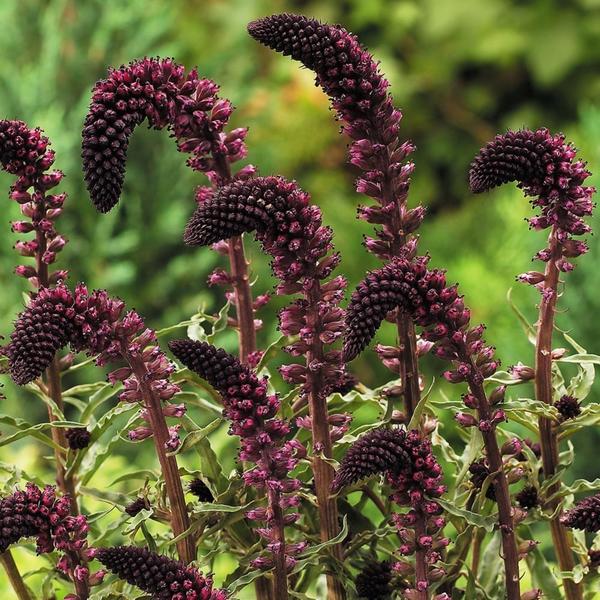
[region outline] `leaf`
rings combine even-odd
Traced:
[[[237,505],[235,506],[208,502],[195,504],[192,513],[212,513],[216,512],[229,513],[245,512],[254,506],[258,503],[258,499],[257,499],[242,505]]]
[[[517,317],[530,343],[535,346],[536,342],[536,330],[534,326],[530,324],[525,316],[512,300],[512,292],[513,288],[511,286],[507,293],[507,301],[509,305]]]
[[[279,350],[287,343],[288,337],[281,334],[275,341],[270,344],[264,352],[256,368],[256,372],[259,373],[272,359],[276,357]]]
[[[434,379],[432,379],[431,383],[428,389],[421,397],[416,407],[408,425],[407,428],[409,430],[417,429],[420,423],[421,417],[429,399],[434,385]]]
[[[527,553],[526,561],[532,576],[532,580],[533,586],[542,589],[545,598],[552,600],[562,600],[562,595],[557,581],[552,572],[552,570],[545,557],[537,545]],[[534,533],[528,528],[526,528],[527,534],[526,539],[534,539]]]
[[[0,447],[7,445],[17,440],[27,437],[32,437],[45,444],[57,450],[62,450],[62,448],[52,440],[53,439],[41,431],[52,427],[49,423],[44,423],[33,425],[23,419],[12,417],[8,415],[0,415],[0,422],[15,428],[19,431],[8,436],[4,436],[0,437]],[[56,424],[53,426],[60,426]],[[65,425],[68,427],[72,425]]]
[[[568,356],[565,356],[557,360],[556,362],[568,363],[583,364],[591,364],[600,365],[600,356],[593,354],[582,353],[584,354],[576,354]]]
[[[225,305],[221,309],[218,314],[216,319],[213,323],[212,330],[210,334],[206,338],[209,343],[213,343],[215,336],[226,328],[228,320],[228,316],[231,304],[228,300]]]
[[[221,425],[224,421],[224,419],[219,417],[220,418],[215,419],[203,428],[196,428],[186,435],[182,442],[176,451],[168,453],[168,457],[179,454],[193,447],[198,444]],[[195,427],[197,427],[193,421],[188,417],[185,418]]]
[[[476,527],[483,529],[488,532],[492,532],[498,521],[497,515],[484,516],[460,507],[455,506],[453,503],[441,498],[435,499],[448,513],[457,517]]]

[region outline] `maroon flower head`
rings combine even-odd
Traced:
[[[376,116],[377,112],[384,108],[387,97],[388,83],[378,71],[378,66],[370,54],[361,47],[356,37],[341,27],[321,23],[317,20],[294,14],[278,14],[259,19],[249,24],[248,31],[253,38],[274,50],[290,56],[315,72],[317,76],[316,81],[332,99],[333,105],[344,120],[366,119]]]
[[[380,562],[372,562],[366,565],[357,576],[355,582],[358,597],[370,600],[388,600],[391,598],[392,588],[391,584],[392,576],[391,565],[389,561],[384,561]]]
[[[344,456],[332,484],[332,491],[338,491],[344,486],[354,483],[376,474],[383,474],[389,472],[411,471],[411,459],[405,448],[406,432],[401,429],[380,427],[364,434],[355,442],[350,447]]]
[[[482,489],[484,483],[491,473],[488,465],[486,459],[481,459],[470,464],[469,469],[471,484],[478,490]],[[489,485],[487,488],[486,493],[486,497],[492,501],[496,501],[495,488],[491,479]]]
[[[97,82],[92,93],[92,100],[82,133],[82,154],[85,179],[92,200],[98,211],[107,212],[117,204],[121,193],[124,177],[129,139],[135,128],[147,119],[150,126],[159,129],[171,123],[175,116],[175,99],[185,81],[184,68],[170,59],[144,58],[110,71],[107,79]]]
[[[211,577],[205,577],[196,568],[188,566],[181,562],[151,552],[147,549],[133,546],[119,546],[108,548],[99,548],[96,552],[96,557],[104,566],[121,579],[149,594],[156,600],[225,600],[227,596],[224,590],[213,589]]]
[[[538,489],[534,486],[525,486],[520,492],[515,495],[515,499],[518,505],[522,508],[526,510],[533,508],[539,505],[539,496]]]
[[[190,482],[189,487],[189,491],[198,498],[200,502],[214,502],[214,497],[211,491],[205,483],[201,479],[197,478]]]
[[[573,508],[565,512],[561,517],[561,521],[564,526],[593,533],[600,531],[600,493],[586,498],[577,503]]]
[[[69,496],[57,497],[54,486],[47,486],[42,490],[32,483],[28,483],[24,491],[17,490],[11,495],[0,500],[0,552],[4,552],[10,545],[17,542],[22,538],[36,537],[38,554],[50,552],[56,549],[65,551],[70,550],[77,550],[85,548],[88,526],[85,517],[71,517],[71,504]]]
[[[580,403],[576,397],[568,395],[563,395],[560,399],[555,402],[554,406],[558,411],[562,420],[573,419],[581,414],[581,407]]]
[[[84,427],[74,427],[66,430],[66,436],[68,443],[70,449],[74,450],[78,450],[86,448],[89,444],[91,439],[91,435],[89,431]]]
[[[560,134],[552,135],[546,128],[533,131],[524,129],[497,136],[482,149],[472,163],[469,176],[472,192],[480,193],[510,181],[516,181],[527,196],[533,196],[532,205],[540,209],[541,214],[529,219],[531,228],[539,230],[555,226],[564,257],[571,258],[587,252],[587,246],[582,242],[574,241],[571,237],[588,233],[591,229],[582,219],[592,214],[593,204],[590,198],[595,191],[593,187],[585,186],[584,182],[590,175],[584,162],[575,159],[577,150]],[[538,253],[537,258],[548,261],[551,257],[547,248]],[[523,280],[536,285],[535,278],[523,276]],[[567,260],[563,270],[569,270],[573,267]]]
[[[15,324],[15,328],[11,336],[11,341],[7,348],[11,376],[17,384],[24,385],[32,381],[43,373],[53,360],[56,352],[70,342],[74,334],[75,326],[73,320],[75,313],[73,307],[73,297],[70,291],[64,285],[60,285],[55,288],[43,288],[32,300],[29,305],[19,316]]]
[[[128,504],[125,508],[125,512],[133,518],[143,510],[150,510],[150,504],[147,498],[142,497],[138,497],[133,501]]]

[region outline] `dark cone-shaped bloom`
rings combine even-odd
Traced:
[[[89,444],[91,439],[91,434],[85,427],[81,427],[68,428],[65,434],[68,442],[69,448],[73,450],[78,450],[86,448]]]
[[[154,600],[225,600],[227,596],[224,590],[212,589],[212,578],[203,576],[197,569],[187,566],[183,563],[152,552],[145,548],[130,546],[119,546],[108,548],[99,548],[95,556],[104,566],[121,579],[151,595]]]
[[[338,491],[344,486],[354,483],[376,474],[381,474],[389,472],[398,473],[402,471],[411,469],[410,457],[405,449],[406,431],[399,429],[378,428],[370,431],[360,437],[348,450],[342,460],[340,466],[332,483],[332,491]]]
[[[341,27],[321,23],[317,20],[294,14],[278,14],[259,19],[249,24],[248,31],[254,39],[274,50],[290,56],[315,72],[317,76],[317,82],[332,99],[334,106],[344,119],[350,121],[367,118],[374,115],[386,99],[388,83],[379,73],[377,64],[369,53],[362,49],[356,37]]]
[[[560,399],[555,402],[554,407],[559,411],[562,420],[573,419],[581,414],[581,407],[580,403],[576,397],[568,395],[563,395]]]
[[[367,564],[357,576],[355,581],[356,589],[359,598],[370,600],[388,600],[391,598],[392,588],[391,584],[392,576],[391,565],[389,561],[384,561],[380,562],[374,562]]]
[[[139,497],[130,503],[124,508],[125,512],[133,518],[143,510],[150,510],[150,504],[147,498]]]
[[[472,463],[469,467],[470,479],[474,487],[478,490],[482,489],[484,483],[491,473],[489,468],[485,459],[481,459]],[[487,488],[486,493],[486,497],[493,501],[496,501],[495,489],[492,481],[490,480],[489,486]]]
[[[93,89],[92,100],[82,133],[82,156],[85,181],[93,203],[100,212],[109,212],[117,203],[121,193],[124,177],[129,139],[135,128],[147,119],[150,126],[161,129],[173,121],[175,99],[185,81],[184,68],[170,59],[143,58],[111,71],[107,79],[99,81]]]
[[[562,524],[568,527],[594,533],[600,530],[600,493],[586,498],[577,503],[573,508],[567,511],[562,515],[561,520]]]
[[[52,361],[57,351],[69,343],[74,330],[73,317],[73,297],[70,291],[64,286],[59,286],[53,289],[44,288],[35,296],[28,306],[19,316],[15,324],[15,328],[11,336],[11,341],[7,348],[11,375],[16,384],[23,385],[29,383],[42,374]]]
[[[518,505],[522,508],[528,510],[535,507],[539,505],[539,498],[538,489],[534,486],[527,486],[515,495],[515,499]]]
[[[206,484],[201,479],[197,478],[190,482],[188,489],[194,495],[198,498],[200,502],[214,502],[214,497],[212,493]]]
[[[389,312],[398,308],[408,313],[418,325],[425,327],[439,322],[445,332],[462,326],[469,319],[469,315],[458,295],[455,287],[446,287],[445,275],[440,271],[427,269],[427,259],[419,258],[411,261],[401,258],[396,258],[382,268],[369,272],[353,293],[346,314],[346,335],[344,345],[344,360],[351,361],[366,347]]]

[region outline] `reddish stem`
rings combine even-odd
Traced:
[[[273,515],[273,521],[277,534],[277,541],[279,546],[276,552],[274,552],[274,567],[273,600],[286,600],[289,598],[287,580],[285,537],[283,511],[281,507],[281,502],[280,493],[274,490],[269,490],[268,495],[269,506]]]
[[[125,342],[121,346],[123,357],[129,365],[137,380],[149,418],[156,450],[165,482],[167,494],[170,503],[171,517],[171,525],[175,537],[179,536],[189,529],[190,524],[181,480],[175,456],[168,456],[165,444],[169,439],[168,427],[163,412],[162,404],[160,399],[148,383],[150,374],[142,358],[139,354],[130,353]],[[187,564],[196,559],[196,551],[193,538],[189,535],[177,541],[177,548],[180,560]]]
[[[518,560],[518,552],[515,538],[510,495],[508,484],[504,471],[500,450],[496,439],[495,427],[481,431],[491,473],[496,474],[493,482],[498,510],[499,527],[502,539],[503,557],[505,568],[506,591],[508,600],[520,600],[520,585]],[[477,367],[472,360],[465,348],[462,353],[461,362],[470,363],[472,367],[471,374],[467,379],[470,390],[477,400],[479,417],[480,421],[490,422],[493,414],[482,384],[483,378]]]
[[[12,555],[9,549],[0,554],[0,560],[18,600],[32,600],[31,596],[24,582]]]
[[[552,371],[552,340],[559,279],[559,272],[556,262],[561,256],[562,250],[554,227],[549,238],[550,259],[546,265],[543,295],[540,302],[536,344],[535,367],[535,387],[536,399],[549,405],[553,404]],[[544,476],[549,479],[555,474],[558,466],[559,456],[558,442],[552,419],[542,417],[538,419]],[[561,571],[572,571],[575,565],[567,530],[560,522],[560,516],[556,515],[550,522],[553,544],[559,565]],[[583,600],[582,587],[570,579],[562,579],[567,600]],[[560,481],[549,488],[547,493],[550,498],[560,489]],[[553,512],[558,504],[558,499],[548,504],[548,508]]]
[[[321,541],[326,542],[336,537],[339,533],[339,517],[336,497],[331,495],[331,485],[334,475],[334,469],[328,462],[316,455],[318,451],[327,459],[333,457],[326,392],[320,370],[307,368],[306,381],[308,393],[308,403],[311,422],[313,450],[315,454],[312,459],[313,470],[319,515]],[[306,312],[307,326],[312,332],[312,343],[306,359],[307,364],[324,364],[324,349],[320,337],[322,327],[318,305],[321,298],[321,289],[319,281],[315,278],[306,294],[307,304]],[[328,596],[329,600],[343,600],[346,596],[343,584],[332,575],[327,575]],[[341,543],[328,548],[334,559],[343,561],[343,554]]]
[[[426,527],[427,521],[427,516],[419,509],[417,509],[418,516],[414,528],[416,545],[415,558],[415,580],[416,600],[428,600],[429,596],[428,589],[428,568],[426,558],[427,551],[419,543],[419,539],[427,533]],[[425,590],[419,590],[419,583],[425,582]]]

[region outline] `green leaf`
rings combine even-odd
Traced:
[[[229,312],[231,304],[228,300],[225,305],[221,309],[218,314],[216,319],[213,324],[211,333],[206,338],[209,343],[213,343],[214,339],[218,333],[224,330],[227,326]]]
[[[0,415],[0,423],[8,425],[17,429],[18,431],[8,436],[0,437],[0,447],[11,443],[25,437],[32,437],[45,444],[57,450],[63,450],[60,446],[53,441],[52,438],[41,432],[52,427],[51,423],[44,423],[33,425],[23,419],[12,417],[8,415]],[[71,427],[70,422],[56,422],[53,426],[58,427],[62,426],[67,427]]]
[[[459,518],[476,527],[483,529],[488,532],[492,532],[498,521],[497,515],[484,516],[460,507],[455,506],[453,503],[441,498],[435,500],[450,514]]]
[[[563,597],[551,568],[544,555],[536,545],[531,551],[527,553],[526,561],[531,573],[533,586],[542,590],[545,598],[552,600],[561,600]],[[533,532],[528,528],[526,528],[527,534],[526,539],[535,539]]]
[[[177,450],[167,454],[170,456],[176,455],[184,452],[198,444],[220,426],[224,422],[224,418],[217,418],[204,427],[194,429],[189,433],[185,437]],[[188,417],[185,419],[195,427],[197,427],[193,421]]]

